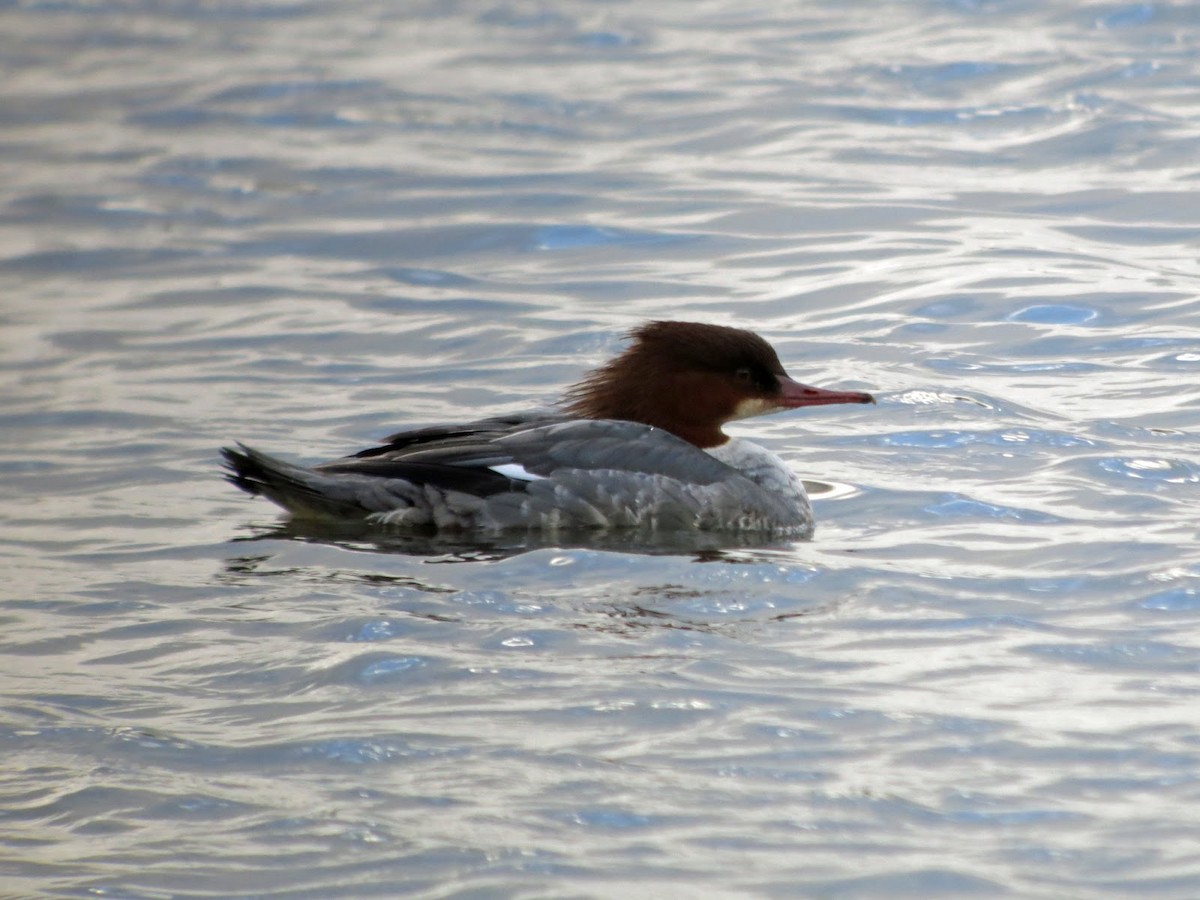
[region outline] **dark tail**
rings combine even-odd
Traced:
[[[333,477],[282,461],[239,443],[236,448],[221,448],[227,481],[253,496],[263,495],[296,516],[346,518],[362,518],[367,512],[361,503],[356,502],[353,491]]]
[[[238,450],[228,447],[221,448],[220,452],[224,462],[226,480],[254,497],[264,493],[264,487],[272,480],[271,471],[264,463],[256,452],[242,444],[237,443]]]

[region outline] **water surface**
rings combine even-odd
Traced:
[[[1159,3],[916,2],[872,5],[707,2],[67,3],[9,4],[0,83],[0,483],[4,520],[1,884],[12,896],[219,897],[1194,897],[1200,894],[1200,691],[1197,386],[1200,363],[1198,11]],[[623,330],[654,316],[750,326],[770,339],[796,378],[877,393],[879,406],[817,409],[740,425],[820,486],[813,542],[764,546],[464,543],[284,528],[270,504],[242,497],[219,478],[216,448],[237,438],[297,460],[329,459],[404,427],[543,404],[619,346]]]

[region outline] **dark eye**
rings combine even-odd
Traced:
[[[748,367],[740,367],[735,372],[735,378],[739,381],[749,383],[753,381],[753,375],[751,371]]]

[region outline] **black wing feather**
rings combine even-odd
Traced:
[[[482,444],[493,438],[504,434],[567,420],[567,416],[546,412],[528,412],[488,418],[461,424],[435,426],[398,432],[387,437],[383,445],[365,449],[354,454],[352,458],[367,458],[388,455],[406,455],[410,452],[430,451],[435,452],[471,443]]]
[[[451,464],[442,465],[405,460],[381,459],[358,460],[351,458],[353,463],[341,465],[337,462],[324,464],[316,468],[321,472],[328,474],[351,474],[403,480],[413,484],[428,485],[441,489],[457,491],[483,497],[491,496],[498,493],[523,490],[526,483],[491,470],[485,466],[479,467]]]
[[[350,474],[393,479],[486,497],[505,492],[523,491],[527,483],[492,470],[491,466],[500,466],[513,463],[513,456],[494,442],[498,437],[530,428],[563,421],[566,416],[536,412],[494,417],[457,425],[445,425],[399,432],[388,437],[383,445],[360,451],[352,455],[315,466],[314,470],[327,474]]]

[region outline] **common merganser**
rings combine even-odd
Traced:
[[[293,465],[242,445],[222,450],[230,482],[252,495],[264,495],[297,517],[348,520],[413,529],[501,531],[511,529],[635,528],[655,531],[742,530],[807,537],[813,532],[812,510],[802,482],[777,456],[750,442],[724,435],[722,425],[734,420],[806,406],[876,402],[869,393],[817,389],[789,379],[771,345],[752,331],[693,322],[653,321],[630,331],[631,346],[566,392],[560,411],[538,411],[396,433],[380,446],[310,468]]]

